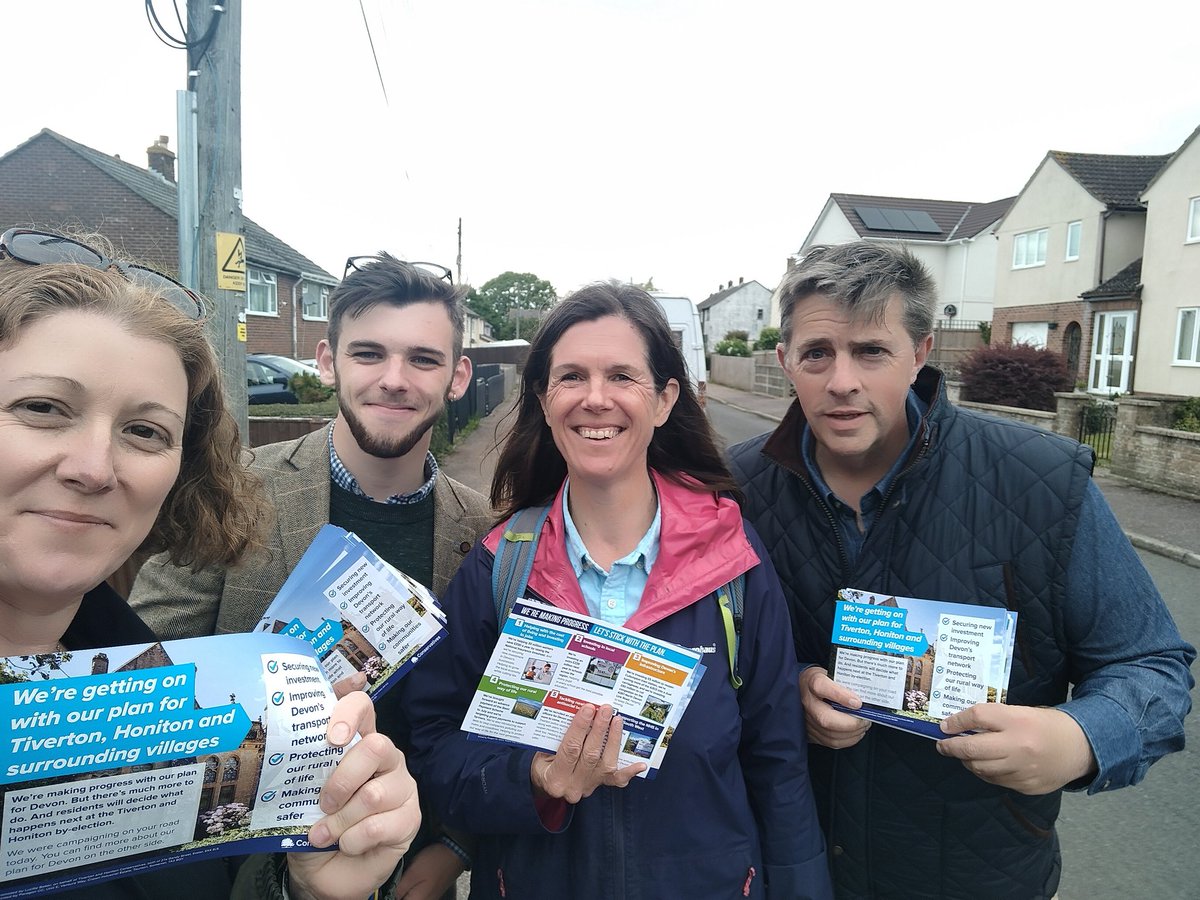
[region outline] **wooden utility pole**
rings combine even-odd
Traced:
[[[197,195],[198,229],[196,244],[196,288],[210,303],[209,335],[221,363],[227,396],[244,443],[248,443],[248,431],[245,357],[246,253],[242,215],[240,87],[241,0],[225,0],[219,5],[210,0],[188,0],[188,74],[196,95]]]

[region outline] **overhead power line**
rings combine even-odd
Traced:
[[[372,36],[370,27],[362,0],[359,0],[360,10],[362,14],[365,28],[378,76],[385,102],[385,105],[389,105],[386,88]]]

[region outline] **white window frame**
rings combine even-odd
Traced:
[[[247,266],[247,314],[252,315],[278,317],[278,296],[277,279],[275,273]],[[254,309],[251,304],[255,287],[262,289],[269,288],[270,292],[266,309]]]
[[[1115,310],[1096,313],[1093,321],[1092,342],[1093,346],[1089,363],[1088,389],[1089,393],[1124,393],[1128,391],[1134,358],[1134,351],[1137,322],[1137,312],[1132,310]],[[1125,319],[1125,339],[1119,352],[1113,352],[1111,345],[1111,323],[1117,316]],[[1100,386],[1101,375],[1106,383],[1107,375],[1113,361],[1121,363],[1121,374],[1120,383],[1115,385],[1107,384]]]
[[[1200,307],[1189,307],[1178,309],[1177,325],[1173,345],[1173,364],[1179,366],[1200,367]],[[1190,317],[1191,321],[1190,357],[1180,357],[1180,342],[1183,335],[1183,325],[1185,317]]]
[[[1200,197],[1192,197],[1189,204],[1188,226],[1186,243],[1200,242]]]
[[[1046,252],[1048,240],[1048,228],[1042,228],[1014,235],[1013,242],[1013,251],[1012,268],[1017,269],[1044,266],[1046,261]]]
[[[1049,323],[1045,321],[1039,322],[1012,322],[1012,344],[1023,344],[1044,350],[1048,345],[1049,329]]]
[[[301,289],[302,318],[307,321],[328,321],[328,305],[331,288],[322,283],[309,280],[305,280]],[[309,312],[308,292],[310,289],[318,292],[318,305],[319,313],[315,314]]]
[[[1065,261],[1075,261],[1079,259],[1081,246],[1082,224],[1081,220],[1067,223]],[[1074,236],[1074,247],[1072,253],[1072,236]]]

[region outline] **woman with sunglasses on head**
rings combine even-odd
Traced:
[[[549,311],[533,340],[523,374],[516,421],[500,454],[492,489],[492,505],[507,517],[534,508],[540,527],[527,522],[524,513],[493,530],[466,558],[442,600],[452,625],[447,639],[401,685],[413,725],[414,768],[426,799],[446,822],[479,836],[471,887],[472,900],[568,897],[578,900],[622,898],[827,898],[831,891],[824,847],[812,799],[794,653],[785,600],[767,554],[730,495],[737,494],[663,313],[649,294],[628,285],[597,284],[576,292]],[[624,724],[611,707],[586,704],[576,713],[555,754],[469,740],[459,729],[499,635],[492,570],[501,541],[537,534],[526,591],[521,595],[703,652],[704,673],[653,780],[636,777],[646,765],[617,766]],[[741,619],[717,597],[741,578],[745,596]]]
[[[205,336],[198,299],[165,275],[119,265],[69,237],[10,229],[0,240],[0,428],[5,454],[0,483],[0,656],[30,655],[155,641],[155,637],[103,580],[136,550],[167,550],[182,564],[232,563],[255,545],[258,524],[266,512],[261,490],[241,465],[237,428],[226,409],[217,362]],[[366,695],[357,691],[338,702],[328,728],[330,742],[346,746],[356,731],[364,737],[346,753],[320,793],[324,816],[309,833],[313,846],[341,845],[339,851],[250,858],[239,870],[234,860],[209,860],[91,885],[56,895],[95,898],[192,898],[279,897],[286,888],[292,898],[364,898],[391,875],[419,822],[414,785],[400,753],[386,737],[374,732],[374,712]]]

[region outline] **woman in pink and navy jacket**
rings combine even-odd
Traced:
[[[415,668],[402,687],[412,723],[413,766],[422,792],[446,822],[478,835],[471,881],[471,898],[759,898],[831,897],[825,849],[813,806],[789,617],[775,572],[759,539],[741,517],[736,486],[726,469],[664,317],[650,295],[630,286],[595,284],[573,294],[549,312],[535,337],[523,376],[517,421],[503,448],[492,490],[493,505],[508,516],[523,508],[548,506],[525,596],[700,651],[707,670],[675,731],[655,778],[637,778],[645,765],[618,766],[622,721],[608,706],[583,706],[555,754],[469,740],[459,727],[499,635],[491,569],[503,526],[497,528],[469,553],[443,599],[450,636]],[[715,591],[741,576],[745,589],[735,674],[730,671],[730,640]]]

